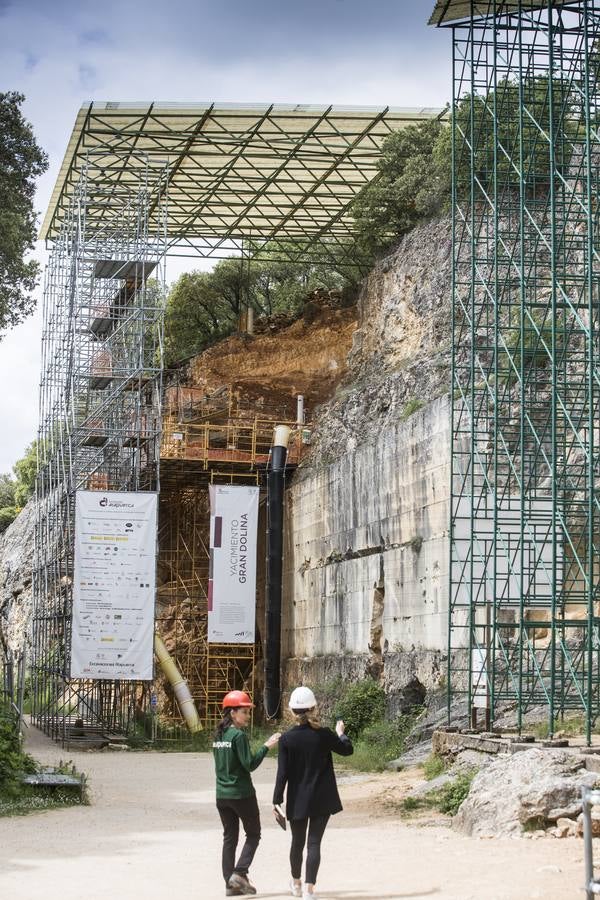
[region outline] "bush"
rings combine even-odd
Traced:
[[[476,772],[474,770],[470,772],[460,773],[455,780],[444,785],[435,795],[435,804],[441,812],[454,816],[469,793],[472,781]]]
[[[17,509],[13,506],[0,508],[0,534],[7,529],[9,525],[13,522],[17,515]]]
[[[0,797],[11,797],[18,793],[20,785],[19,778],[21,774],[34,772],[36,768],[35,761],[28,755],[21,751],[19,733],[16,718],[0,711]]]
[[[368,678],[349,685],[340,699],[334,706],[333,714],[335,719],[343,719],[346,732],[351,739],[357,738],[364,729],[368,726],[383,719],[385,708],[385,694],[383,689],[374,679]]]
[[[391,760],[395,759],[404,752],[406,737],[413,727],[416,717],[420,714],[420,710],[415,710],[412,714],[400,716],[392,721],[380,720],[366,727],[354,742],[354,751],[353,755],[344,759],[344,763],[354,769],[361,771],[383,771]]]
[[[353,204],[352,213],[355,219],[358,245],[364,245],[372,254],[387,249],[417,224],[431,217],[449,205],[451,194],[451,174],[450,127],[436,119],[408,126],[387,136],[382,145],[382,151],[377,166],[379,176],[363,188]]]
[[[423,771],[426,780],[430,781],[442,774],[446,768],[446,762],[444,758],[434,753],[432,753],[425,761],[423,765]]]

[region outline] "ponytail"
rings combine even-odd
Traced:
[[[231,708],[226,708],[223,713],[223,716],[217,725],[215,730],[214,739],[217,741],[221,740],[223,734],[227,729],[233,725],[233,721],[231,715]]]
[[[320,718],[316,707],[310,708],[312,709],[304,710],[292,711],[296,725],[308,725],[315,730],[320,728],[321,726]]]

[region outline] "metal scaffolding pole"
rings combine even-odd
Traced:
[[[600,3],[596,0],[558,2],[527,0],[493,0],[475,3],[438,3],[431,21],[453,28],[453,93],[453,389],[449,662],[450,701],[465,697],[475,720],[479,708],[493,724],[504,701],[516,704],[519,731],[532,706],[545,706],[550,736],[565,713],[577,710],[584,716],[588,742],[600,707],[598,608],[599,553],[600,245],[599,207]]]
[[[38,439],[37,516],[35,527],[33,657],[33,720],[54,738],[65,740],[72,718],[103,729],[125,730],[133,716],[142,687],[134,682],[73,680],[70,676],[70,651],[73,580],[75,492],[80,489],[103,491],[138,491],[158,489],[164,283],[164,256],[166,249],[166,165],[152,165],[141,155],[125,181],[117,177],[107,181],[106,162],[102,151],[89,153],[63,218],[46,271],[43,307],[42,367]],[[90,219],[89,210],[104,205],[104,219],[99,225]],[[148,212],[152,204],[155,216],[152,230],[148,226]]]

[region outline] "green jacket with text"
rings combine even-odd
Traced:
[[[220,739],[215,739],[212,744],[215,763],[216,777],[216,799],[241,799],[255,795],[255,791],[250,775],[252,771],[258,767],[268,752],[268,748],[264,745],[253,755],[245,732],[231,725],[222,735]]]

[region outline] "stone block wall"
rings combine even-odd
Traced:
[[[403,421],[382,430],[375,441],[346,452],[329,465],[300,471],[286,495],[286,543],[284,567],[283,652],[287,685],[303,680],[316,684],[334,677],[355,678],[368,673],[383,679],[391,694],[401,693],[414,677],[430,691],[441,683],[447,640],[448,594],[448,547],[450,424],[448,395],[438,398]]]

